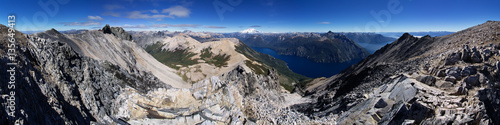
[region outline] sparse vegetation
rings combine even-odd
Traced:
[[[197,54],[188,51],[188,49],[182,50],[167,51],[162,49],[163,45],[162,43],[158,42],[152,45],[148,46],[147,46],[145,50],[160,62],[170,67],[175,69],[179,69],[180,67],[176,66],[178,65],[187,66],[197,64],[196,58],[195,60],[191,58]]]
[[[209,47],[202,50],[200,56],[206,63],[213,65],[217,67],[227,66],[228,62],[227,64],[228,59],[229,61],[230,55],[224,54],[213,55],[215,54],[211,52],[211,48]]]
[[[266,75],[269,73],[269,70],[263,66],[251,63],[253,62],[251,61],[246,60],[245,62],[246,66],[247,66],[252,69],[255,73],[261,75],[259,74]]]

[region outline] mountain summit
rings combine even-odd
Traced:
[[[244,33],[253,34],[258,33],[262,33],[262,32],[257,30],[253,28],[251,28],[238,32],[240,33]]]

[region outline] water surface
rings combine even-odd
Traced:
[[[282,60],[286,62],[289,68],[296,73],[309,77],[313,78],[322,77],[330,77],[341,72],[341,71],[345,69],[351,65],[355,64],[361,60],[362,59],[353,60],[348,62],[340,63],[316,63],[309,60],[305,58],[296,56],[279,55],[273,50],[268,48],[252,47],[255,50],[262,53],[267,54],[268,54],[274,57]]]

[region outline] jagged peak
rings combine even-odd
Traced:
[[[52,32],[58,34],[62,34],[60,32],[53,28],[49,30],[48,31],[48,32]]]
[[[108,24],[107,24],[101,29],[103,33],[110,34],[112,34],[118,38],[125,40],[130,40],[130,41],[132,40],[132,36],[121,27],[112,27]]]
[[[413,37],[413,35],[412,35],[407,32],[403,34],[400,38],[406,38]]]

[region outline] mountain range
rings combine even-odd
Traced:
[[[391,43],[370,54],[347,36],[358,34],[326,33],[260,33],[256,34],[242,33],[221,34],[205,32],[132,31],[128,32],[119,27],[105,26],[101,29],[62,33],[54,29],[28,35],[17,31],[13,34],[9,34],[8,27],[0,24],[0,63],[4,65],[15,62],[15,94],[10,94],[8,90],[12,78],[9,72],[0,72],[1,102],[13,100],[16,104],[14,116],[10,118],[6,102],[0,108],[0,124],[7,124],[21,121],[25,124],[500,124],[500,21],[489,21],[482,24],[451,34],[437,37],[427,36],[417,37],[407,32]],[[257,52],[249,46],[265,45],[274,49],[283,54],[302,56],[320,62],[340,62],[357,58],[363,58],[360,62],[329,78],[309,78],[292,72],[284,62],[268,55]],[[14,36],[16,43],[15,51],[9,55],[9,36]],[[388,40],[375,34],[362,35]],[[8,66],[1,66],[0,70],[10,70]],[[16,55],[14,61],[10,58],[12,54]],[[371,39],[370,43],[379,41]]]

